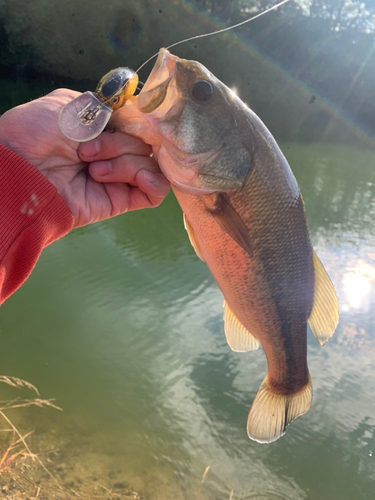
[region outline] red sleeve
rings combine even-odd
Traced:
[[[19,288],[30,274],[38,259],[43,248],[68,233],[73,227],[73,216],[66,203],[52,184],[35,168],[17,154],[0,144],[0,304]]]

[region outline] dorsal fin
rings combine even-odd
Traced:
[[[339,320],[338,303],[334,287],[324,267],[313,250],[313,260],[315,280],[314,281],[314,300],[312,310],[308,322],[314,335],[320,344],[324,345],[334,333]]]
[[[258,340],[242,325],[234,314],[231,310],[225,300],[223,305],[224,309],[223,317],[224,321],[224,329],[228,344],[231,349],[236,352],[244,352],[258,349],[260,344]]]
[[[200,249],[199,243],[196,237],[194,230],[187,219],[185,215],[186,214],[183,214],[184,226],[188,234],[188,235],[190,242],[194,249],[198,257],[204,262],[205,262]]]

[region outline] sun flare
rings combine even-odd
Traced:
[[[350,307],[355,308],[361,307],[363,299],[370,293],[372,287],[371,283],[375,280],[375,268],[368,264],[359,261],[355,267],[347,267],[347,272],[343,278],[344,291],[346,295]]]

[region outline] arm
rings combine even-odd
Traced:
[[[105,132],[93,141],[81,145],[64,137],[58,127],[58,116],[63,106],[78,94],[70,90],[60,89],[44,97],[10,110],[0,117],[0,304],[16,290],[30,274],[43,248],[66,234],[73,228],[102,220],[130,211],[159,205],[169,191],[169,184],[161,173],[157,164],[150,156],[150,147],[138,139],[124,134]]]
[[[56,188],[36,169],[26,161],[4,146],[0,145],[0,304],[7,298],[26,280],[35,264],[43,248],[69,232],[73,226],[74,222],[72,214],[65,202],[59,195]]]

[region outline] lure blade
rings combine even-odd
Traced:
[[[59,121],[60,131],[69,139],[80,142],[85,142],[95,138],[103,131],[111,116],[112,110],[108,105],[99,99],[97,95],[92,92],[87,91],[65,105],[60,114]]]

